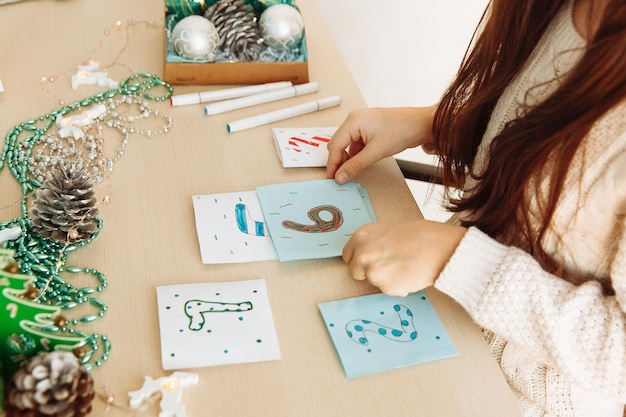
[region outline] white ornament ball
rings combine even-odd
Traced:
[[[172,45],[176,51],[181,57],[192,60],[202,60],[215,61],[216,57],[215,52],[219,43],[219,35],[213,23],[204,17],[199,15],[192,15],[181,19],[174,27],[171,34],[171,41]]]
[[[296,8],[287,4],[276,4],[267,8],[261,15],[259,23],[260,30],[266,44],[275,49],[280,51],[290,49],[295,46],[299,45],[304,33],[304,25],[302,16]]]

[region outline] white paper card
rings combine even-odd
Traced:
[[[256,191],[238,192],[201,195],[196,195],[192,197],[202,261],[205,264],[249,262],[278,259],[272,240],[266,227],[263,214]]]
[[[325,167],[327,163],[328,153],[327,144],[337,128],[335,127],[313,127],[311,128],[273,128],[272,132],[277,152],[283,167]]]
[[[280,360],[280,352],[264,279],[243,281],[160,286],[157,290],[158,313],[160,326],[162,365],[164,370],[181,369],[239,363]]]

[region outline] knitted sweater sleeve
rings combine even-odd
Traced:
[[[606,296],[601,285],[595,280],[576,286],[543,270],[529,254],[515,247],[504,246],[475,228],[471,227],[435,283],[437,289],[451,296],[466,309],[477,324],[494,332],[556,368],[566,377],[580,386],[604,396],[626,400],[626,236],[622,238],[611,266],[611,276],[616,296]]]

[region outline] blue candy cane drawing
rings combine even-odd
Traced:
[[[250,215],[248,209],[245,204],[241,203],[237,203],[235,207],[235,215],[238,227],[241,232],[251,235],[260,236],[269,236],[269,232],[264,222],[254,220]]]
[[[346,324],[345,329],[348,336],[355,342],[366,347],[369,343],[368,339],[364,333],[370,332],[376,335],[381,336],[393,341],[400,342],[411,342],[417,338],[417,332],[413,323],[413,315],[411,311],[408,307],[397,304],[392,307],[397,314],[400,321],[400,328],[394,328],[367,320],[361,319],[352,320]]]

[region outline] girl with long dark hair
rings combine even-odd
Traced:
[[[448,188],[448,209],[454,213],[449,223],[418,221],[402,224],[369,224],[356,231],[342,253],[353,278],[368,281],[390,295],[404,295],[432,285],[460,303],[484,331],[484,335],[521,407],[524,416],[622,417],[626,400],[626,0],[491,0],[456,77],[437,106],[420,108],[370,109],[352,111],[329,142],[328,177],[344,183],[375,162],[410,147],[420,146],[440,157],[444,185]]]

